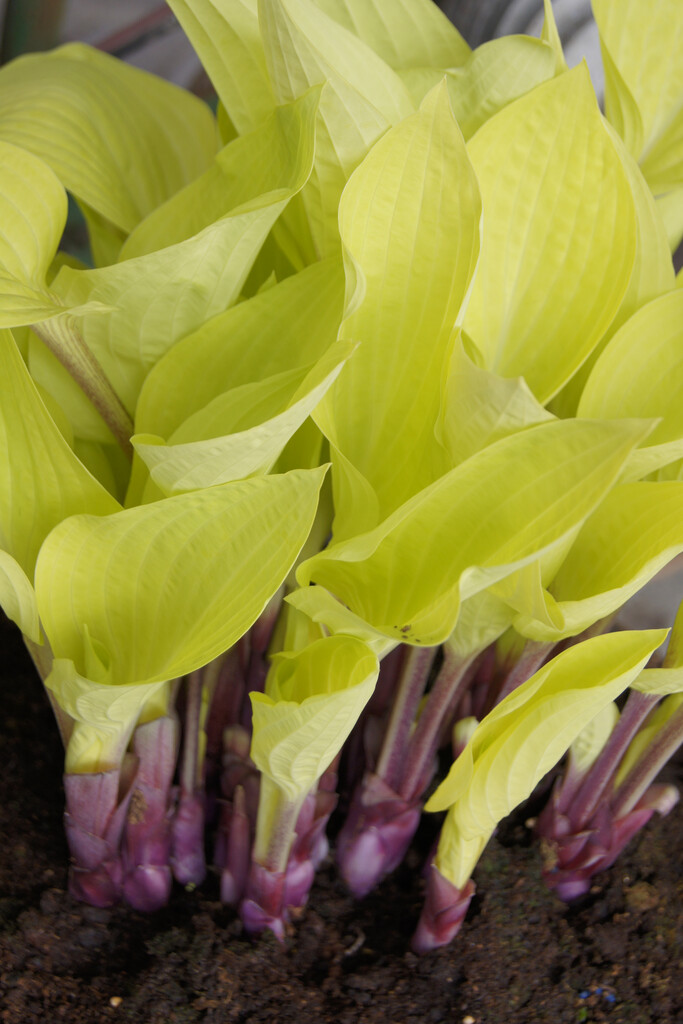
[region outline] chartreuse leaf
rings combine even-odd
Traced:
[[[470,55],[470,48],[453,25],[432,0],[314,0],[315,4],[329,16],[364,42],[394,70],[422,67],[441,69],[455,67],[464,63]]]
[[[487,121],[468,143],[468,152],[482,192],[484,226],[481,257],[464,325],[483,354],[486,367],[504,376],[523,375],[538,400],[545,404],[580,366],[604,333],[619,308],[631,277],[636,247],[636,225],[634,203],[627,176],[602,121],[585,64],[536,87]]]
[[[325,469],[319,469],[242,481],[170,498],[99,519],[92,516],[74,516],[55,529],[42,547],[35,574],[40,616],[56,657],[72,660],[78,673],[92,678],[87,651],[96,642],[110,684],[152,682],[181,676],[205,664],[228,648],[251,626],[287,574],[310,530]]]
[[[66,223],[67,211],[67,196],[57,177],[43,161],[29,152],[0,138],[0,222],[4,226],[0,240],[0,328],[28,325],[65,311],[63,303],[48,289],[46,278]]]
[[[541,33],[541,40],[547,44],[552,50],[555,56],[556,68],[555,73],[558,74],[562,73],[568,69],[564,55],[560,37],[556,24],[551,0],[543,0],[544,12],[544,20]]]
[[[276,103],[266,66],[259,25],[257,0],[169,0],[169,4],[201,60],[232,123],[239,134],[251,131],[269,115]]]
[[[317,581],[378,630],[395,639],[429,646],[444,641],[456,626],[459,603],[534,560],[565,539],[592,512],[611,487],[630,450],[645,435],[642,423],[635,421],[610,422],[577,420],[552,422],[529,428],[492,444],[421,491],[370,532],[333,545],[302,564],[296,574],[300,585]]]
[[[314,125],[319,102],[320,88],[310,90],[295,102],[278,108],[255,130],[236,139],[220,151],[205,172],[159,207],[140,223],[123,247],[120,258],[127,259],[172,245],[200,232],[215,221],[239,207],[259,199],[263,195],[281,190],[283,199],[291,194],[292,182],[303,167],[312,168],[314,149]]]
[[[480,205],[477,184],[449,103],[444,83],[428,94],[419,112],[406,119],[378,142],[346,186],[339,211],[340,230],[348,259],[366,286],[363,301],[346,319],[340,335],[361,341],[360,347],[316,413],[316,421],[333,444],[374,489],[382,518],[449,467],[447,457],[433,436],[439,410],[440,386],[451,333],[468,291],[478,258]],[[348,506],[336,508],[340,523],[349,515]]]
[[[605,121],[607,128],[630,184],[635,207],[637,236],[635,259],[631,279],[618,311],[608,329],[584,363],[555,399],[552,406],[553,411],[562,416],[575,415],[584,386],[598,358],[613,335],[635,312],[658,296],[674,288],[674,273],[664,220],[640,169],[615,130]]]
[[[45,163],[25,150],[4,141],[0,141],[0,211],[4,231],[0,237],[0,265],[7,274],[28,284],[45,285],[47,273],[59,243],[66,222],[67,210],[67,197],[58,179]]]
[[[35,593],[31,582],[18,562],[6,551],[0,549],[0,606],[8,618],[17,624],[23,635],[38,645],[42,642]]]
[[[322,623],[333,634],[342,634],[355,637],[363,641],[380,659],[396,647],[396,641],[392,641],[383,634],[373,629],[370,625],[339,602],[322,586],[299,587],[285,597],[285,601],[317,623]]]
[[[550,46],[538,39],[520,35],[491,40],[476,48],[462,66],[448,73],[447,82],[453,111],[465,138],[469,139],[487,120],[510,103],[554,75],[556,63],[555,55]]]
[[[648,445],[661,446],[676,441],[670,450],[672,460],[682,457],[681,442],[683,435],[683,290],[674,289],[643,307],[622,326],[599,357],[584,388],[579,407],[579,416],[611,418],[622,416],[658,417],[660,421],[648,439]],[[647,448],[634,453],[634,458],[647,470]]]
[[[658,211],[666,231],[671,252],[675,253],[683,239],[683,185],[657,197],[656,203]]]
[[[370,47],[319,9],[312,0],[258,0],[259,17],[268,70],[278,104],[292,102],[311,87],[326,82],[320,104],[316,134],[316,156],[314,172],[302,196],[318,256],[335,254],[339,246],[337,215],[339,198],[347,180],[371,147],[388,128],[413,112],[414,108],[407,91],[396,74]]]
[[[299,371],[281,374],[263,383],[272,385],[269,390],[246,385],[220,396],[184,423],[170,438],[167,445],[160,439],[151,444],[147,434],[133,440],[134,447],[149,469],[153,481],[166,495],[227,482],[270,470],[287,442],[311,413],[338,375],[355,346],[349,342],[340,341],[334,344],[307,373]],[[272,381],[281,386],[274,389]]]
[[[604,706],[601,710],[581,731],[569,748],[570,762],[569,774],[583,776],[595,761],[604,747],[619,719],[619,710],[616,704],[612,702]]]
[[[142,389],[136,413],[136,430],[140,433],[154,433],[168,438],[187,420],[230,389],[235,389],[307,366],[319,359],[336,339],[342,314],[345,282],[341,259],[331,259],[314,265],[206,322],[169,350],[151,371]]]
[[[645,6],[635,0],[625,0],[617,6],[606,0],[593,0],[592,6],[599,29],[603,52],[610,71],[606,76],[605,97],[607,116],[619,130],[626,129],[625,139],[655,194],[666,192],[683,181],[683,110],[680,99],[683,88],[683,69],[680,58],[683,41],[683,10],[677,0],[662,0],[656,4]],[[633,112],[634,105],[640,119],[641,131],[637,131],[637,120]]]
[[[158,713],[163,714],[170,695],[169,681],[140,684],[128,684],[113,686],[84,677],[77,672],[72,661],[65,659],[55,659],[52,669],[45,682],[46,687],[54,696],[59,706],[74,722],[66,748],[65,771],[69,773],[103,772],[119,766],[133,731],[147,705],[152,701],[163,704]]]
[[[451,650],[461,661],[484,649],[501,637],[512,624],[515,614],[508,604],[495,596],[489,589],[480,591],[462,602],[455,628],[445,642],[444,647]]]
[[[278,617],[269,646],[271,651],[279,651],[296,652],[319,640],[323,639],[326,635],[324,628],[294,606],[284,604]]]
[[[655,669],[645,669],[634,683],[633,688],[645,693],[651,693],[661,695],[670,694],[680,694],[683,700],[683,601],[679,607],[672,629],[662,667]]]
[[[644,670],[633,685],[634,689],[644,693],[660,695],[683,694],[683,665],[676,668],[661,668]]]
[[[623,140],[629,152],[636,160],[642,150],[644,139],[644,129],[643,120],[636,101],[613,59],[601,32],[600,43],[605,80],[605,110],[607,118]],[[596,6],[592,4],[594,12]]]
[[[111,312],[84,315],[81,326],[84,341],[101,365],[127,409],[133,412],[143,380],[150,369],[175,342],[233,303],[266,236],[287,202],[280,191],[263,196],[260,206],[247,212],[228,215],[187,240],[167,248],[106,268],[78,272],[66,267],[61,270],[53,286],[65,303],[74,304],[95,300],[111,307]],[[292,192],[301,186],[311,168],[302,168],[300,179],[294,183]]]
[[[614,129],[607,123],[609,135],[622,161],[622,165],[630,184],[635,205],[637,236],[636,256],[631,280],[619,310],[609,330],[609,336],[636,311],[652,299],[674,287],[673,268],[669,253],[671,246],[667,233],[667,223],[660,206],[655,201],[641,170]]]
[[[670,694],[652,710],[632,741],[620,763],[614,787],[619,786],[650,748],[660,732],[683,704],[683,604],[681,602],[672,628],[663,667],[658,669],[644,669],[631,687],[645,693]],[[622,813],[629,809],[622,806]]]
[[[252,693],[253,735],[250,754],[259,770],[293,801],[305,795],[328,767],[343,745],[373,692],[379,669],[377,657],[363,642],[353,637],[340,635],[320,639],[299,651],[276,655],[266,683],[266,693]]]
[[[584,524],[550,586],[550,592],[541,592],[538,583],[536,593],[548,612],[549,620],[542,622],[529,611],[528,603],[516,602],[520,615],[514,622],[517,631],[534,640],[553,641],[574,635],[616,610],[683,549],[683,482],[640,483],[620,484],[610,492]],[[505,599],[513,603],[512,596],[505,594]]]
[[[585,726],[631,684],[666,634],[664,630],[616,632],[586,640],[555,657],[505,699],[480,723],[468,744],[426,806],[427,811],[448,810],[436,858],[436,866],[457,888],[463,888],[496,824],[527,797],[548,770],[554,766]]]
[[[16,561],[28,578],[32,581],[37,554],[46,537],[54,527],[67,517],[87,512],[96,517],[115,512],[120,506],[81,464],[69,447],[41,399],[9,331],[1,330],[0,339],[0,547]],[[15,585],[24,592],[25,588],[21,582]]]
[[[0,137],[28,149],[46,162],[71,194],[123,232],[130,232],[144,216],[205,170],[215,153],[218,140],[215,121],[207,106],[187,91],[82,44],[73,43],[46,54],[22,56],[0,70]]]
[[[488,445],[512,433],[554,418],[535,398],[523,378],[509,379],[479,368],[467,354],[460,338],[455,341],[445,380],[442,407],[437,426],[437,436],[448,452],[452,465],[456,465]]]

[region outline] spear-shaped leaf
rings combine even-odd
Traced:
[[[233,125],[240,134],[253,130],[271,113],[275,105],[275,99],[267,70],[259,26],[257,0],[169,0],[169,4],[200,58]]]
[[[316,157],[314,174],[301,196],[319,256],[337,254],[339,243],[337,213],[339,198],[346,181],[374,143],[391,126],[412,112],[414,108],[405,88],[396,74],[375,52],[355,35],[331,19],[310,0],[258,0],[259,19],[269,76],[279,103],[291,102],[314,85],[327,82],[321,99],[316,136]]]
[[[478,187],[450,106],[444,83],[429,93],[418,112],[390,131],[373,149],[344,190],[339,215],[340,230],[349,262],[365,287],[359,307],[355,296],[341,334],[362,344],[317,412],[316,421],[332,443],[376,492],[382,518],[449,467],[448,456],[433,436],[440,403],[440,390],[451,334],[468,291],[478,258],[480,205]],[[336,531],[338,536],[350,511],[338,502]]]

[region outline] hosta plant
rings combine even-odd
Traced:
[[[541,39],[511,36],[471,50],[431,0],[169,0],[217,89],[217,115],[191,95],[79,44],[20,58],[0,70],[0,430],[0,601],[22,632],[55,711],[65,748],[65,823],[72,859],[70,890],[82,900],[151,910],[167,902],[174,881],[195,887],[207,876],[206,836],[224,900],[237,908],[248,931],[284,934],[329,850],[327,822],[338,815],[337,861],[350,890],[361,897],[402,860],[425,810],[448,813],[426,871],[426,900],[413,943],[420,952],[449,941],[460,926],[473,892],[472,871],[495,826],[571,751],[539,826],[550,885],[571,899],[654,812],[667,813],[678,794],[651,783],[683,737],[679,624],[662,667],[646,667],[667,631],[610,631],[620,606],[683,550],[683,295],[670,256],[683,231],[683,82],[673,56],[683,31],[681,5],[661,0],[618,17],[595,0],[607,76],[603,115],[584,64],[568,70],[548,0]],[[88,267],[60,249],[69,196],[86,219],[92,260]]]

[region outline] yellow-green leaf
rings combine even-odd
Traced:
[[[413,111],[413,103],[396,73],[359,38],[330,18],[310,0],[259,0],[259,18],[269,75],[278,103],[292,102],[311,87],[326,82],[320,104],[316,135],[316,158],[314,172],[302,197],[319,257],[338,252],[337,210],[342,189],[353,171],[382,134]]]
[[[37,554],[46,537],[54,527],[67,517],[86,512],[98,516],[115,512],[120,506],[82,465],[71,450],[42,401],[9,331],[3,330],[0,334],[0,547],[14,558],[28,578],[32,579]]]
[[[0,71],[0,138],[28,149],[46,162],[73,195],[124,232],[130,232],[145,215],[202,172],[212,160],[218,140],[215,122],[207,106],[187,91],[82,44],[72,43],[46,54],[25,55],[11,62]]]
[[[447,81],[452,107],[465,139],[469,139],[491,117],[510,103],[554,75],[556,63],[555,55],[551,47],[537,39],[520,35],[491,40],[477,47],[462,67],[448,73]]]
[[[293,182],[301,173],[302,168],[311,169],[313,162],[315,137],[314,125],[319,103],[320,88],[310,90],[296,101],[278,108],[255,130],[234,140],[218,153],[206,171],[183,189],[176,193],[141,222],[123,246],[120,259],[127,259],[178,243],[203,230],[215,221],[240,207],[245,211],[250,202],[259,202],[261,196],[281,190],[283,197],[290,197]]]
[[[482,450],[409,500],[375,529],[327,548],[301,565],[296,576],[300,585],[317,581],[375,628],[400,641],[426,645],[441,643],[452,632],[457,620],[459,603],[534,560],[570,536],[606,496],[629,453],[648,427],[637,421],[608,422],[579,420],[550,422],[516,433]]]
[[[528,605],[519,604],[520,615],[515,621],[515,629],[534,640],[553,641],[576,634],[619,608],[683,549],[683,482],[638,483],[618,485],[586,521],[550,586],[550,592],[537,593],[551,616],[551,621],[543,622],[529,612]]]
[[[465,327],[483,354],[486,367],[504,376],[523,375],[539,401],[545,404],[579,368],[614,318],[629,284],[636,251],[636,217],[630,185],[599,112],[586,66],[582,65],[539,86],[489,119],[468,143],[468,150],[482,193],[484,224],[480,262],[465,320]]]
[[[680,56],[683,45],[683,9],[677,0],[661,0],[645,6],[637,0],[623,0],[618,5],[606,0],[592,0],[593,11],[598,24],[606,69],[606,115],[623,135],[633,155],[637,158],[653,191],[658,194],[683,183],[683,108],[680,103],[683,92],[683,68]],[[633,130],[633,105],[637,111],[642,127],[640,132]]]
[[[341,261],[337,259],[320,262],[208,321],[169,350],[149,374],[141,393],[136,414],[136,430],[140,433],[153,433],[168,438],[187,420],[230,389],[234,390],[277,375],[306,367],[319,358],[335,340],[341,318],[344,293],[344,277]]]
[[[261,206],[248,212],[228,215],[187,240],[170,247],[105,268],[78,272],[66,267],[61,270],[53,286],[66,305],[79,305],[89,300],[109,306],[112,312],[84,313],[81,330],[86,344],[96,357],[128,411],[133,413],[144,378],[151,368],[178,340],[196,329],[208,319],[222,312],[236,300],[253,261],[274,222],[288,201],[272,193],[263,197]]]
[[[355,637],[363,641],[380,659],[396,647],[396,642],[374,629],[370,625],[339,602],[323,587],[314,585],[296,589],[285,598],[287,602],[316,623],[322,623],[333,635],[342,634]]]
[[[498,822],[530,794],[538,782],[553,767],[585,726],[630,685],[664,637],[665,630],[612,633],[586,640],[559,654],[513,692],[482,720],[467,746],[425,807],[430,811],[449,810],[436,858],[438,869],[460,889],[467,882],[482,849]]]
[[[441,382],[451,334],[468,291],[478,258],[480,205],[477,184],[449,103],[444,83],[428,95],[419,112],[404,121],[377,143],[344,190],[339,215],[340,229],[347,256],[357,278],[365,284],[362,301],[356,310],[357,296],[352,296],[350,313],[342,327],[342,336],[359,340],[360,347],[316,413],[316,421],[332,443],[376,491],[382,518],[449,467],[445,451],[435,442],[434,431],[439,410]],[[337,515],[341,523],[350,510],[337,506]]]
[[[272,112],[275,102],[271,83],[267,72],[259,25],[257,0],[169,0],[169,4],[200,58],[232,123],[240,134],[251,131]]]
[[[660,421],[648,439],[648,444],[656,445],[683,439],[683,290],[673,289],[643,307],[624,324],[611,340],[595,364],[582,394],[578,415],[595,418],[636,417],[657,417]]]
[[[324,638],[295,653],[288,652],[277,656],[266,683],[266,694],[252,693],[253,735],[250,753],[259,770],[270,779],[293,801],[307,793],[331,763],[343,745],[373,692],[379,669],[378,659],[361,640],[341,635]]]
[[[437,436],[448,452],[452,465],[456,465],[490,444],[510,434],[536,424],[552,420],[553,416],[536,400],[523,378],[509,379],[479,368],[468,355],[459,337],[454,345],[445,380],[442,407],[437,426]]]
[[[235,393],[230,391],[219,397],[184,423],[169,439],[169,443],[150,443],[147,434],[138,441],[132,439],[134,447],[149,469],[152,480],[166,495],[227,482],[270,470],[287,442],[311,413],[336,378],[354,349],[353,344],[341,341],[334,344],[308,372],[285,373],[275,379],[275,384],[284,376],[284,386],[264,395],[259,405],[253,386],[235,390],[248,392],[238,404],[234,401]]]
[[[88,649],[94,642],[107,664],[107,681],[113,684],[157,681],[183,675],[207,663],[232,645],[253,623],[286,576],[310,530],[325,469],[241,481],[181,495],[105,517],[73,516],[54,529],[41,549],[36,570],[36,590],[41,620],[56,657],[72,660],[78,673],[89,677]]]
[[[360,38],[394,70],[422,67],[451,68],[464,64],[470,53],[470,48],[454,26],[432,0],[314,0],[315,4],[331,18]]]
[[[25,572],[16,560],[4,550],[0,549],[0,605],[6,616],[18,626],[24,636],[38,645],[42,643],[39,619],[34,589]]]
[[[69,773],[103,772],[119,766],[133,731],[146,704],[151,700],[168,700],[169,684],[165,680],[145,684],[112,686],[86,677],[78,673],[72,661],[65,659],[55,659],[51,672],[45,681],[46,688],[53,694],[60,708],[70,716],[74,724],[67,744],[65,770]]]

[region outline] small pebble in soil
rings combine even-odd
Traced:
[[[472,1015],[468,1015],[463,1018],[462,1023],[463,1024],[475,1024],[475,1019]]]
[[[113,1008],[117,1008],[123,1003],[122,997],[118,996],[112,996],[109,1000],[109,1005]]]

